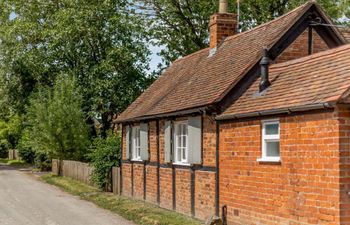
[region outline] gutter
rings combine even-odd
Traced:
[[[336,104],[337,103],[316,103],[318,104],[313,104],[301,106],[291,107],[278,109],[266,110],[259,111],[255,112],[238,114],[226,115],[217,116],[215,119],[219,121],[226,120],[236,119],[253,117],[264,116],[279,114],[285,114],[283,113],[289,114],[294,112],[298,112],[314,110],[321,109],[327,109],[334,108]]]
[[[154,115],[140,117],[123,120],[116,120],[115,123],[120,123],[135,122],[147,120],[159,119],[169,117],[173,117],[184,116],[189,114],[200,113],[204,112],[209,108],[207,107],[202,107],[198,108],[186,110],[185,110],[169,113]]]

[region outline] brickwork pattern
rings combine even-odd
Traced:
[[[308,29],[307,29],[281,54],[277,59],[276,62],[279,63],[285,62],[291,60],[303,57],[308,55]],[[322,38],[318,35],[316,31],[313,30],[313,53],[317,53],[323,51],[328,50],[329,48]]]
[[[133,185],[134,193],[133,191],[134,195],[133,197],[136,199],[142,200],[144,197],[144,184],[143,186],[144,178],[144,165],[140,164],[134,164],[133,166],[134,182],[134,187]]]
[[[209,218],[213,215],[214,215],[215,209],[215,172],[210,172],[196,171],[195,174],[196,179],[195,186],[195,207],[196,217],[203,220],[207,220]]]
[[[160,206],[167,209],[173,209],[172,200],[173,202],[172,187],[172,169],[166,168],[161,168],[160,171],[161,176],[160,177]]]
[[[339,157],[338,120],[333,112],[280,117],[280,140],[281,164],[258,163],[257,159],[261,157],[261,120],[255,120],[223,124],[220,129],[220,205],[228,205],[228,219],[231,224],[325,224],[339,224]]]
[[[191,215],[191,174],[189,170],[176,169],[176,211],[187,215]]]
[[[157,176],[157,168],[154,166],[146,166],[146,201],[153,203],[157,203],[157,187],[158,183]]]
[[[203,118],[203,165],[206,166],[215,166],[216,160],[216,124],[214,118],[207,116]]]

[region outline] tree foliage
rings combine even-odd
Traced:
[[[124,10],[129,0],[101,0],[97,1],[85,0],[55,0],[39,1],[17,0],[0,1],[0,56],[0,78],[3,84],[1,90],[6,96],[0,102],[0,106],[8,111],[23,113],[29,97],[37,83],[52,86],[56,77],[62,72],[71,74],[75,77],[84,99],[83,104],[85,112],[91,117],[102,118],[103,125],[107,130],[112,115],[125,109],[140,93],[149,83],[151,79],[145,75],[145,71],[148,67],[148,56],[149,52],[145,43],[143,28],[142,24],[136,16],[130,15]]]
[[[76,85],[75,80],[66,75],[61,75],[57,77],[52,90],[46,86],[39,86],[38,92],[34,93],[31,99],[26,118],[27,124],[26,132],[21,141],[23,148],[31,149],[37,152],[45,153],[50,158],[82,160],[89,144],[88,137],[88,130],[82,108],[82,97]]]
[[[214,14],[218,9],[218,0],[203,0],[199,1],[179,0],[138,0],[133,8],[134,12],[142,15],[149,28],[149,33],[154,39],[154,44],[165,47],[159,54],[164,58],[165,63],[168,64],[178,58],[189,54],[208,46],[209,37],[208,28],[210,15]],[[308,0],[241,0],[240,21],[241,30],[245,30],[271,20],[306,2]],[[345,0],[319,0],[318,3],[324,7],[335,21],[345,15],[349,16],[349,12],[350,2]],[[229,1],[229,8],[230,12],[236,12],[236,1]]]
[[[23,125],[22,124],[22,119],[21,117],[17,115],[13,115],[13,116],[7,119],[0,119],[0,158],[5,157],[7,157],[7,153],[9,149],[15,149],[20,139],[22,132]]]

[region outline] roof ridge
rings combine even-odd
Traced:
[[[349,49],[350,49],[350,44],[346,44],[335,48],[312,54],[313,55],[310,55],[287,61],[286,62],[278,63],[271,65],[271,69],[280,69],[294,65],[307,62],[308,61],[317,59],[334,54],[340,53]]]
[[[268,25],[288,16],[294,12],[309,5],[313,5],[317,3],[315,2],[312,0],[313,1],[309,1],[294,9],[272,20],[265,23],[259,25],[246,31],[230,36],[223,40],[223,43],[230,40],[240,36],[256,30],[260,28]],[[190,54],[179,58],[174,61],[173,60],[173,64],[184,59],[191,57],[203,52],[204,51],[209,49],[209,47],[202,49]]]
[[[302,5],[284,14],[272,20],[265,23],[261,24],[246,31],[230,36],[225,39],[224,42],[228,41],[244,34],[254,31],[258,29],[266,26],[272,23],[279,21],[281,19],[286,18],[284,17],[288,16],[296,11],[300,10],[300,9],[305,7],[309,5],[316,5],[316,2],[310,1],[308,1]]]

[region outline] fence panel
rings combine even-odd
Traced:
[[[121,190],[120,189],[120,167],[113,167],[112,170],[112,190],[114,194],[120,195]]]
[[[52,173],[56,175],[60,175],[65,177],[69,177],[78,181],[85,183],[89,185],[93,185],[93,182],[91,180],[92,173],[94,168],[88,165],[90,164],[74,161],[66,160],[62,160],[60,161],[56,159],[52,159]],[[119,195],[121,191],[120,188],[120,168],[118,167],[113,167],[112,170],[112,190],[114,194],[118,194]]]
[[[11,160],[21,160],[20,156],[19,155],[18,150],[14,149],[10,149],[12,150],[8,150],[8,159]]]

